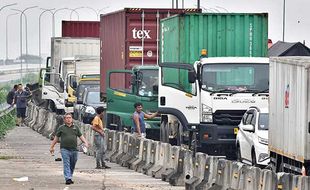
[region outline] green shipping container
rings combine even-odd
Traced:
[[[161,20],[161,35],[160,62],[172,62],[193,63],[198,60],[202,49],[207,49],[209,57],[267,57],[268,33],[268,13],[219,13],[203,13],[201,14],[184,14],[171,17]]]

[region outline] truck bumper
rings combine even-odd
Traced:
[[[236,135],[238,130],[237,126],[220,125],[214,124],[200,124],[199,128],[200,128],[199,133],[200,145],[198,149],[199,150],[206,153],[213,155],[220,155],[218,156],[225,155],[236,155]]]

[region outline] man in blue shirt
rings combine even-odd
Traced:
[[[146,130],[144,118],[150,119],[154,118],[157,114],[157,112],[156,112],[152,114],[146,114],[141,110],[143,110],[143,106],[142,103],[138,102],[134,104],[135,110],[135,112],[133,114],[133,127],[132,131],[136,136],[144,138],[146,137]]]
[[[14,99],[12,104],[16,104],[17,121],[17,125],[22,126],[24,126],[24,120],[26,116],[27,99],[31,94],[30,90],[28,88],[25,90],[23,90],[23,88],[22,84],[19,84],[16,93],[15,91]]]

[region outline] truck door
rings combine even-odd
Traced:
[[[106,90],[107,94],[106,100],[107,106],[107,126],[111,128],[120,129],[124,127],[128,127],[132,125],[132,115],[134,111],[134,107],[133,106],[136,101],[136,97],[134,93],[133,85],[131,83],[131,78],[134,72],[130,71],[122,71],[115,70],[113,71],[108,71],[107,86]]]
[[[54,105],[55,107],[56,105],[56,109],[63,109],[64,107],[64,82],[60,74],[59,73],[55,73],[45,72],[43,76],[42,91],[42,99],[45,99],[53,101]]]
[[[160,64],[159,77],[159,112],[166,114],[170,114],[176,116],[183,126],[183,127],[187,127],[187,123],[198,124],[200,121],[200,103],[198,85],[197,80],[193,83],[189,82],[190,73],[196,74],[193,65],[187,64],[165,63],[167,64]]]
[[[66,76],[65,89],[66,94],[67,92],[67,99],[66,104],[67,102],[68,106],[73,106],[73,104],[76,100],[76,97],[74,92],[76,91],[77,86],[78,76],[76,74],[72,73],[68,73]]]

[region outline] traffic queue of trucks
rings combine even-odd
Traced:
[[[307,118],[307,71],[309,60],[273,58],[270,62],[267,57],[268,27],[268,14],[206,13],[202,14],[200,9],[126,9],[100,16],[100,39],[83,37],[75,38],[52,38],[52,53],[51,60],[43,72],[42,98],[48,100],[51,109],[60,113],[74,110],[74,117],[81,120],[80,109],[92,111],[88,115],[94,114],[94,109],[88,108],[82,96],[84,89],[95,88],[86,92],[96,92],[100,85],[100,98],[106,108],[106,124],[109,129],[131,131],[133,107],[134,102],[142,102],[145,113],[158,111],[162,115],[150,120],[146,120],[147,137],[154,139],[179,145],[190,145],[194,142],[195,148],[212,155],[224,155],[228,158],[234,159],[241,155],[252,153],[258,154],[253,157],[241,156],[251,164],[266,163],[269,155],[258,153],[253,143],[247,152],[242,152],[245,148],[238,143],[244,139],[236,138],[239,123],[246,132],[252,133],[263,127],[259,121],[251,118],[252,123],[247,122],[248,116],[255,110],[270,110],[269,141],[270,161],[276,171],[288,171],[301,173],[303,167],[309,173],[310,157],[307,153],[308,129]],[[293,142],[284,140],[294,133],[299,138],[291,138]],[[297,118],[298,109],[302,111],[303,119]],[[261,139],[259,133],[257,143],[269,144]],[[100,68],[98,58],[90,60],[100,54]],[[283,111],[279,111],[281,104],[285,104]],[[295,115],[295,119],[289,120],[291,113]],[[296,90],[302,87],[303,91],[296,94]],[[281,86],[279,80],[287,82]],[[304,126],[299,130],[293,126]],[[288,123],[279,117],[289,119]],[[299,63],[289,65],[290,61]],[[298,81],[302,82],[300,87]]]

